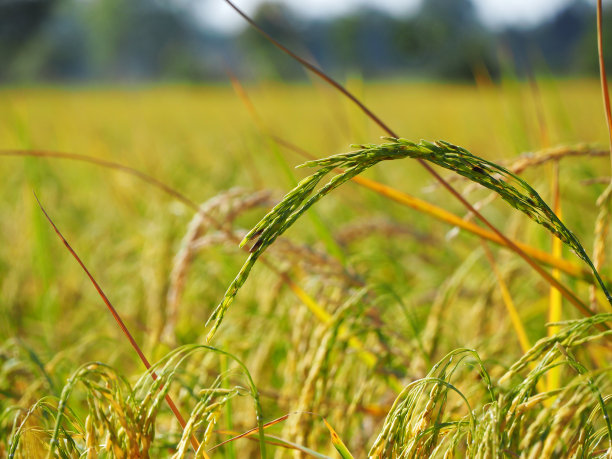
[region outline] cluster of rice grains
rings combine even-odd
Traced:
[[[610,391],[610,369],[606,368],[590,374],[573,358],[571,349],[578,348],[588,342],[602,342],[610,332],[594,332],[594,325],[610,321],[612,314],[602,314],[595,317],[563,323],[562,331],[553,337],[543,339],[496,381],[492,381],[486,366],[474,350],[459,349],[450,353],[432,368],[427,376],[408,385],[397,398],[378,437],[369,452],[369,457],[463,457],[482,458],[514,456],[527,458],[554,457],[580,458],[587,457],[609,457],[611,428],[606,406],[610,398],[602,396],[602,391]],[[575,375],[563,386],[548,392],[538,392],[536,386],[543,376],[555,366],[568,366]],[[460,388],[470,379],[470,372],[475,380],[474,386],[462,392]]]
[[[47,457],[78,457],[84,454],[88,457],[96,457],[100,454],[121,458],[144,457],[160,457],[168,447],[174,450],[173,458],[191,457],[193,445],[197,457],[206,457],[206,449],[211,447],[212,432],[218,418],[227,403],[237,396],[250,396],[255,419],[261,418],[259,395],[245,366],[229,354],[207,346],[187,345],[178,348],[159,361],[132,386],[112,368],[100,363],[85,364],[72,374],[57,401],[47,397],[40,400],[18,418],[8,445],[8,457],[38,457],[48,448]],[[189,385],[178,392],[183,406],[192,406],[190,416],[180,436],[173,435],[177,426],[166,426],[166,416],[158,416],[174,380],[184,378]],[[243,386],[224,387],[224,377],[202,378],[196,370],[211,360],[213,355],[224,361],[234,360],[231,373],[237,373],[244,382]],[[85,398],[88,413],[84,421],[70,408],[71,400]],[[200,442],[194,441],[196,431]],[[157,378],[150,377],[155,371]],[[159,417],[165,418],[161,423]]]

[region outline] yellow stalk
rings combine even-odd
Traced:
[[[562,317],[562,296],[556,288],[551,287],[549,297],[549,307],[548,322],[559,322]],[[553,206],[553,210],[561,220],[562,215],[560,199],[559,184],[559,162],[553,162],[552,184]],[[560,388],[560,373],[561,367],[553,367],[547,374],[547,390],[554,390]],[[557,237],[552,237],[552,255],[557,258],[562,258],[562,243]],[[551,336],[558,332],[560,328],[559,326],[550,326],[548,329],[548,336]],[[555,279],[560,280],[561,274],[558,269],[553,269],[551,274]]]

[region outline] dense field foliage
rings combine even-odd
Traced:
[[[553,328],[545,326],[561,302],[537,273],[514,253],[447,223],[430,203],[463,217],[466,211],[411,158],[379,164],[363,174],[371,188],[348,182],[315,205],[271,246],[254,268],[209,344],[207,321],[249,253],[237,247],[241,239],[286,193],[313,170],[293,168],[306,161],[352,150],[351,144],[381,143],[379,129],[330,89],[316,83],[312,86],[270,84],[251,87],[54,88],[1,90],[0,123],[0,230],[4,243],[0,245],[0,455],[14,452],[21,457],[45,457],[53,435],[60,439],[54,448],[69,457],[121,454],[193,456],[189,439],[159,395],[166,389],[206,449],[257,426],[257,412],[264,423],[289,415],[264,430],[268,457],[337,456],[325,418],[355,457],[453,457],[611,457],[610,425],[602,414],[611,396],[609,314],[587,319],[564,299],[561,319],[580,321]],[[353,80],[347,84],[401,136],[412,141],[444,139],[517,172],[554,208],[600,267],[605,283],[612,277],[609,261],[593,254],[593,245],[605,233],[601,223],[610,199],[601,199],[610,163],[597,81],[481,82],[474,86],[432,84],[374,84]],[[589,269],[574,253],[553,243],[550,232],[484,189],[451,172],[438,169],[508,237],[559,260],[560,282],[598,313],[612,312],[601,290],[592,293]],[[55,234],[38,206],[33,192],[94,276],[151,362],[159,361],[160,380],[153,382],[86,276]],[[204,215],[135,174],[74,158],[29,156],[24,153],[70,152],[136,168],[202,206]],[[256,432],[198,457],[259,457]],[[426,201],[418,211],[388,197],[400,192]]]

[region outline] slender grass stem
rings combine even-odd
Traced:
[[[151,370],[151,365],[117,311],[113,306],[110,301],[86,266],[62,234],[45,209],[36,195],[34,194],[36,200],[41,210],[58,236],[72,256],[73,256],[90,280],[115,320],[142,362],[147,370]],[[165,397],[167,403],[183,429],[186,427],[186,422],[168,393]],[[195,452],[199,447],[199,443],[196,438],[192,436],[190,439]],[[151,371],[151,376],[153,380],[157,380],[158,376],[155,371]]]

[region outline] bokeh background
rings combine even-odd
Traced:
[[[274,37],[311,59],[340,79],[353,73],[366,78],[433,79],[471,80],[475,71],[485,69],[495,78],[507,64],[522,74],[535,70],[562,76],[596,75],[594,0],[560,0],[499,2],[495,0],[412,0],[308,2],[273,2],[250,0],[236,3],[256,19]],[[47,82],[53,83],[183,81],[226,81],[227,68],[243,79],[266,78],[297,80],[306,78],[303,70],[272,48],[221,0],[132,0],[1,0],[0,5],[0,82],[4,84]],[[612,24],[612,12],[604,18],[606,24]]]

